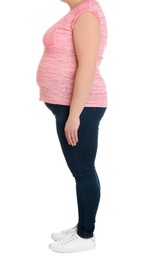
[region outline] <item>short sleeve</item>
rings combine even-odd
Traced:
[[[82,11],[75,15],[75,16],[72,22],[71,29],[73,30],[75,23],[80,15],[85,12],[88,12],[94,14],[92,15],[96,15],[95,16],[99,22],[100,24],[100,19],[96,11],[94,10],[82,10]]]

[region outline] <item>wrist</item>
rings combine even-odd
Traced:
[[[79,109],[77,109],[72,106],[70,106],[69,114],[69,118],[78,119],[80,116],[80,112],[77,110]]]
[[[69,118],[72,119],[79,119],[80,117],[80,115],[76,113],[69,113]]]

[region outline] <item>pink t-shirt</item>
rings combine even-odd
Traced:
[[[73,39],[73,27],[76,21],[80,14],[86,11],[90,12],[96,16],[100,24],[101,28],[101,39],[98,54],[96,68],[93,82],[90,94],[88,99],[85,105],[87,107],[107,107],[107,96],[106,85],[100,73],[99,68],[107,42],[107,29],[106,20],[103,12],[101,8],[99,3],[95,0],[85,0],[83,3],[71,10],[62,18],[55,24],[47,30],[43,38],[44,48],[44,52],[39,64],[37,72],[37,83],[40,89],[40,96],[39,100],[47,103],[65,105],[70,105],[71,101],[74,83],[75,74],[77,69],[78,63],[76,55],[75,50]]]

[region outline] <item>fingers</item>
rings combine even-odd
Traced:
[[[67,141],[69,145],[76,146],[76,145],[78,141],[78,136],[77,132],[67,132],[65,133]]]
[[[75,146],[77,144],[78,140],[78,131],[80,123],[80,119],[78,118],[76,118],[68,117],[68,120],[66,122],[65,127],[64,129],[66,138],[69,145]]]

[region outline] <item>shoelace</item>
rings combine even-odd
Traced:
[[[64,235],[65,235],[69,234],[73,232],[73,230],[65,230],[60,232]]]
[[[74,232],[72,233],[61,241],[61,245],[63,245],[71,242],[77,239],[78,237],[76,233],[77,232]]]
[[[71,233],[75,231],[73,230],[76,230],[76,225],[74,228],[67,230],[65,230],[61,231],[61,234],[66,235]]]

